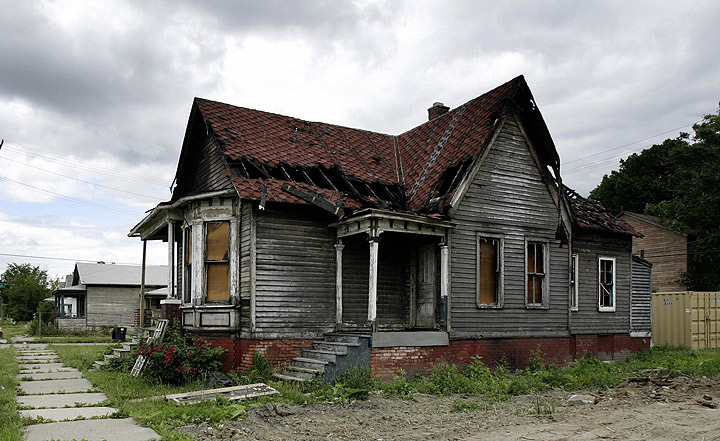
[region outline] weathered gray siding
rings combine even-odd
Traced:
[[[327,226],[333,219],[326,219],[307,206],[296,208],[269,208],[256,211],[256,333],[288,336],[307,336],[318,335],[333,330],[335,313],[335,230]]]
[[[452,232],[451,245],[451,336],[457,337],[528,336],[567,335],[568,281],[569,256],[567,247],[561,247],[554,237],[558,224],[558,212],[528,145],[514,118],[508,118],[451,220],[458,225]],[[502,308],[478,308],[476,304],[476,238],[478,233],[502,236],[504,241],[504,303]],[[549,241],[550,272],[549,307],[545,309],[530,309],[525,306],[525,239],[543,238]]]
[[[207,136],[203,149],[199,156],[199,160],[196,171],[193,178],[193,184],[190,189],[190,194],[195,194],[204,192],[228,189],[232,189],[232,184],[228,176],[225,175],[225,165],[213,136]]]
[[[254,230],[253,223],[253,204],[248,201],[241,201],[240,244],[240,303],[241,307],[240,314],[240,326],[243,333],[250,332],[250,321],[251,281],[251,250],[253,242],[252,234]]]
[[[631,241],[629,237],[625,240],[599,234],[575,232],[573,239],[573,253],[578,255],[578,311],[571,312],[571,333],[576,334],[602,334],[629,333],[631,274]],[[598,262],[600,257],[615,258],[616,296],[616,305],[615,312],[599,312]]]
[[[133,326],[135,309],[139,308],[140,300],[140,286],[92,286],[87,286],[87,306],[86,314],[88,327],[115,326]],[[146,292],[155,289],[159,287],[146,286]]]
[[[646,261],[633,257],[632,260],[632,283],[631,306],[631,332],[651,332],[651,317],[652,289],[651,282],[653,266]]]

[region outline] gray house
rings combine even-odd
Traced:
[[[66,286],[54,292],[56,311],[56,321],[60,329],[80,329],[117,326],[132,327],[137,325],[136,314],[139,310],[142,276],[142,267],[138,266],[108,264],[76,263],[73,273],[66,278]],[[146,296],[146,310],[159,309],[159,301],[167,296],[167,290],[154,294],[148,293],[153,290],[166,287],[168,282],[168,271],[166,266],[147,266],[145,278]]]
[[[197,98],[192,105],[171,200],[160,204],[130,232],[130,236],[168,242],[169,275],[173,279],[163,312],[182,321],[183,328],[229,350],[224,368],[246,371],[255,351],[262,351],[274,365],[286,365],[291,375],[339,370],[348,359],[370,366],[375,377],[392,377],[400,368],[410,373],[427,371],[440,362],[466,364],[477,354],[490,364],[502,358],[521,368],[538,344],[550,362],[565,363],[580,353],[603,353],[609,358],[635,350],[645,343],[630,336],[630,260],[632,228],[562,187],[559,158],[548,130],[522,75],[452,110],[438,102],[428,110],[430,120],[400,135],[388,135],[268,113]]]

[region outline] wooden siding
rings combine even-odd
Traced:
[[[651,332],[651,315],[652,293],[651,278],[653,267],[643,262],[633,258],[632,263],[632,283],[631,306],[631,332]]]
[[[241,331],[244,333],[250,332],[250,315],[251,285],[251,249],[252,239],[251,234],[253,230],[252,226],[253,218],[253,206],[252,202],[246,201],[241,201],[240,246],[240,296],[241,312],[240,321]]]
[[[490,150],[487,154],[452,219],[458,225],[452,232],[451,267],[451,337],[470,337],[567,335],[569,258],[568,247],[561,247],[554,237],[558,222],[557,210],[536,162],[514,117],[508,117]],[[476,239],[478,233],[502,237],[504,242],[504,303],[501,308],[489,309],[478,308],[476,304]],[[525,239],[547,239],[549,250],[549,300],[547,309],[531,309],[525,307]]]
[[[343,325],[349,328],[367,326],[368,306],[369,274],[369,247],[365,235],[357,235],[342,239],[345,246],[343,252]]]
[[[573,239],[573,253],[578,255],[578,311],[571,312],[571,334],[606,334],[629,333],[631,276],[631,238],[620,239],[599,234],[576,232]],[[615,258],[615,275],[616,291],[615,312],[599,312],[598,301],[599,297],[598,274],[599,257]]]
[[[327,226],[333,219],[326,219],[308,207],[269,208],[255,212],[256,225],[256,332],[269,336],[312,336],[331,331],[334,327],[335,309],[335,230]]]
[[[87,286],[87,304],[86,308],[87,324],[88,327],[115,326],[133,326],[135,310],[139,308],[140,300],[140,286]],[[146,292],[160,287],[155,286],[146,286]]]
[[[188,193],[195,194],[206,192],[228,189],[234,188],[229,178],[226,174],[226,169],[218,147],[212,136],[208,136],[203,147],[202,151],[199,156],[199,160],[196,171],[193,177],[193,183]]]

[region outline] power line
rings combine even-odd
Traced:
[[[36,259],[49,260],[67,261],[87,263],[98,263],[98,260],[89,260],[79,259],[63,258],[44,256],[38,256],[17,254],[1,253],[0,252],[0,256],[15,257]],[[135,266],[139,266],[142,264],[134,263],[120,263],[112,262],[112,264],[125,265]]]
[[[138,212],[119,208],[104,206],[106,205],[97,204],[85,201],[58,193],[36,187],[17,181],[8,178],[0,175],[0,181],[4,181],[16,185],[28,188],[35,191],[52,195],[59,198],[79,204],[100,208],[122,214],[129,215],[138,216]]]
[[[48,170],[19,161],[17,161],[3,156],[3,160],[13,162],[29,167],[48,173],[70,179],[80,182],[85,183],[107,189],[113,190],[115,191],[156,200],[158,197],[146,195],[125,190],[99,184],[94,182],[88,181],[73,177],[62,174]]]

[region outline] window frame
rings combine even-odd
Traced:
[[[569,284],[570,292],[569,307],[571,311],[579,311],[579,254],[571,254],[570,277]]]
[[[476,285],[475,289],[476,307],[482,309],[499,309],[503,307],[504,301],[504,237],[501,235],[497,235],[481,233],[477,233],[476,238]],[[481,242],[488,240],[495,242],[496,252],[496,286],[495,291],[496,303],[481,303],[480,296],[480,287],[481,251],[480,253]]]
[[[550,277],[549,258],[549,240],[540,238],[525,238],[524,257],[524,300],[526,309],[549,309],[549,281]],[[542,247],[543,257],[543,273],[530,272],[528,269],[529,254],[528,250],[530,245],[538,245]],[[528,301],[528,282],[531,276],[536,276],[542,274],[542,290],[540,303]]]
[[[220,304],[226,304],[230,303],[230,298],[231,288],[230,284],[231,258],[232,246],[231,248],[232,222],[228,219],[216,219],[212,220],[207,220],[203,221],[203,253],[202,257],[203,269],[203,278],[202,295],[203,303]],[[208,259],[208,224],[222,224],[227,224],[228,235],[227,233],[227,255],[225,259],[215,260]],[[227,272],[227,297],[221,300],[217,299],[210,300],[208,297],[210,267],[214,266],[225,265]]]
[[[616,296],[617,270],[616,257],[606,257],[602,256],[598,258],[598,277],[597,281],[598,287],[598,311],[603,312],[616,312]],[[611,306],[603,306],[603,271],[602,264],[604,261],[608,262],[612,262],[612,288],[611,299],[612,303]]]

